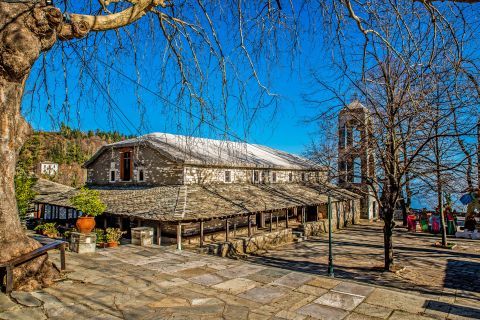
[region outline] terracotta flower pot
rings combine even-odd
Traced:
[[[108,242],[107,245],[109,247],[118,247],[118,242]]]
[[[87,233],[85,234],[91,233],[95,226],[95,221],[94,217],[87,216],[83,216],[78,218],[77,219],[76,224],[76,228],[78,229],[80,233]]]

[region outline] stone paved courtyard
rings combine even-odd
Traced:
[[[380,268],[383,264],[383,243],[382,222],[351,226],[333,234],[333,243],[335,274],[337,278],[354,280],[381,286],[436,295],[449,295],[457,300],[480,307],[480,241],[463,239],[449,238],[447,242],[453,242],[457,245],[453,250],[441,249],[432,246],[436,241],[440,241],[440,237],[435,235],[417,232],[411,233],[402,228],[395,229],[394,238],[394,250],[396,263],[406,268],[402,271],[397,273],[383,273]],[[305,272],[310,274],[327,275],[328,257],[328,237],[311,238],[303,242],[290,244],[263,254],[253,259],[257,263],[268,266],[272,266]]]
[[[179,252],[171,248],[153,246],[145,248],[126,245],[118,248],[99,250],[96,254],[87,255],[67,254],[67,266],[69,270],[65,279],[46,289],[31,293],[13,292],[12,299],[0,293],[0,319],[263,319],[480,319],[479,301],[473,298],[479,291],[450,289],[427,292],[388,288],[370,276],[375,274],[366,267],[364,260],[352,255],[359,267],[354,278],[373,283],[330,278],[316,274],[307,268],[291,271],[297,266],[295,261],[274,267],[257,260],[253,262],[208,256],[186,251]],[[321,259],[325,259],[322,240],[285,246],[285,255],[292,255],[295,250],[302,259],[319,259],[318,273],[322,273]],[[355,243],[352,234],[356,232],[365,245],[375,245],[370,240],[361,238],[360,232],[375,231],[377,227],[363,226],[344,231],[335,235],[338,242],[349,233],[348,242]],[[403,253],[402,259],[416,261],[415,256],[425,254],[414,250],[411,257]],[[347,267],[343,272],[339,266],[336,273],[344,279],[350,274]],[[435,260],[430,267],[441,273],[441,266],[437,266]],[[269,257],[279,256],[280,251],[268,252]],[[377,259],[371,252],[371,264],[375,266]],[[478,261],[478,255],[471,254],[470,261]],[[342,264],[341,254],[337,253],[338,264]],[[300,248],[310,248],[315,251],[309,253]],[[58,261],[58,254],[54,253],[51,258]],[[340,246],[335,251],[340,252]]]

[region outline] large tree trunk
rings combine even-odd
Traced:
[[[52,7],[47,7],[41,3],[33,5],[29,4],[0,2],[0,253],[0,263],[11,259],[38,248],[40,244],[26,235],[20,223],[14,191],[14,177],[17,158],[20,149],[29,131],[30,127],[22,117],[20,109],[25,82],[33,64],[41,52],[50,48],[56,40],[56,27],[63,21],[60,11]],[[48,283],[59,274],[45,255],[15,269],[14,274],[16,288],[30,289]]]
[[[384,210],[384,231],[383,229],[384,235],[384,270],[391,270],[394,263],[393,248],[393,231],[395,224],[393,219],[394,213],[394,206],[387,205]]]

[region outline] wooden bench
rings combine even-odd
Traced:
[[[47,253],[47,251],[54,249],[59,249],[61,254],[61,270],[66,270],[65,259],[65,246],[66,242],[62,241],[54,241],[37,249],[13,259],[3,263],[0,263],[0,287],[3,286],[3,279],[6,275],[5,287],[5,291],[8,295],[13,289],[13,269],[18,266],[23,264],[31,260]]]

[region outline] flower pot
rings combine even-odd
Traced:
[[[108,242],[107,245],[109,247],[118,247],[118,242]]]
[[[76,227],[80,233],[84,233],[86,234],[91,233],[95,226],[95,221],[94,217],[87,216],[84,216],[77,218],[76,225]]]

